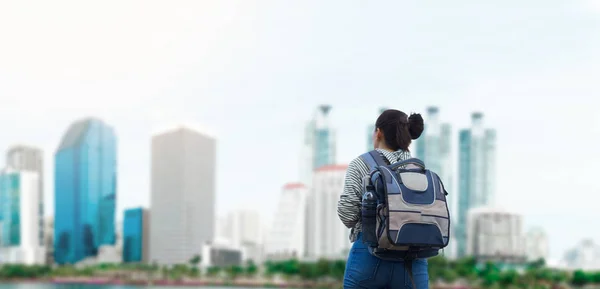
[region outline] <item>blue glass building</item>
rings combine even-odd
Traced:
[[[18,173],[2,173],[0,176],[0,203],[2,208],[0,216],[3,222],[1,228],[2,229],[1,244],[3,247],[12,246],[20,246],[21,236],[20,228],[21,224],[20,219],[20,177]]]
[[[411,149],[413,156],[423,160],[427,167],[438,174],[442,180],[445,187],[449,194],[448,198],[450,213],[453,221],[456,214],[456,208],[455,204],[457,195],[453,187],[453,181],[455,170],[452,164],[452,141],[451,125],[448,123],[443,123],[440,119],[440,115],[438,107],[432,106],[427,108],[424,124],[424,131],[418,139],[413,141],[413,145],[411,145]],[[455,243],[452,239],[445,251],[445,255],[451,258],[455,255]],[[451,237],[455,233],[451,230]],[[454,225],[451,228],[453,231]]]
[[[71,125],[62,139],[59,147],[55,154],[55,212],[54,235],[54,255],[56,264],[74,264],[88,257],[96,255],[100,245],[114,245],[115,239],[116,164],[116,137],[113,128],[107,125],[101,120],[91,118],[78,121]]]
[[[473,113],[471,118],[472,120],[472,128],[461,130],[459,134],[459,173],[457,215],[454,224],[455,235],[454,240],[457,245],[457,257],[461,258],[467,256],[467,224],[468,212],[472,209],[484,206],[490,205],[493,200],[495,188],[495,173],[496,131],[493,129],[485,129],[483,126],[483,114],[479,113]]]
[[[123,231],[123,262],[140,262],[145,261],[144,255],[145,249],[146,251],[145,241],[147,233],[143,231],[149,226],[144,226],[145,220],[145,215],[148,213],[142,208],[132,208],[134,209],[129,209],[124,212]]]
[[[331,109],[331,105],[321,105],[318,108],[312,120],[307,124],[305,132],[303,147],[304,150],[302,154],[303,158],[301,162],[301,179],[303,183],[310,186],[312,179],[313,171],[318,168],[327,165],[335,164],[336,160],[336,154],[335,131],[330,125],[329,118],[329,113]]]

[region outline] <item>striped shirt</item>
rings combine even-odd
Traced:
[[[350,162],[346,173],[343,191],[338,202],[337,212],[340,219],[346,227],[351,228],[350,241],[353,242],[357,240],[357,236],[361,229],[361,218],[362,188],[362,178],[370,173],[368,165],[359,157]],[[392,164],[411,158],[410,152],[401,150],[393,152],[381,149],[376,149]]]

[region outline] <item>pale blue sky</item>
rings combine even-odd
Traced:
[[[251,204],[270,216],[282,185],[298,178],[298,157],[303,125],[318,103],[333,104],[332,117],[338,132],[338,161],[348,162],[365,148],[366,128],[374,119],[380,105],[422,113],[427,105],[439,105],[443,119],[453,123],[454,132],[468,125],[470,112],[477,110],[485,112],[487,124],[498,129],[498,203],[525,214],[528,225],[541,225],[549,232],[554,259],[582,238],[591,237],[600,242],[600,232],[587,224],[599,217],[600,186],[595,179],[600,168],[600,117],[596,114],[600,92],[600,0],[502,1],[279,1],[105,1],[93,3],[77,1],[0,1],[0,151],[12,144],[24,142],[40,146],[46,151],[48,205],[53,203],[52,157],[62,134],[73,120],[90,115],[99,116],[116,128],[119,140],[118,208],[149,204],[149,137],[154,128],[166,123],[191,120],[213,128],[218,134],[217,200],[220,215],[240,205]],[[239,161],[254,165],[239,175]],[[236,174],[236,183],[226,176]]]

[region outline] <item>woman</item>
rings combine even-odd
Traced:
[[[338,203],[338,215],[347,228],[351,228],[350,241],[354,243],[350,251],[346,266],[344,281],[344,288],[366,288],[370,289],[389,288],[412,288],[412,283],[404,266],[404,262],[394,262],[382,260],[371,255],[361,238],[361,221],[362,178],[370,173],[367,166],[361,158],[356,158],[349,165],[345,179],[344,190]],[[396,110],[386,110],[377,119],[373,136],[375,149],[391,164],[411,158],[409,147],[413,139],[417,139],[423,131],[423,120],[420,114],[413,114],[409,116],[403,112]],[[428,265],[426,259],[418,259],[413,261],[412,269],[414,283],[418,289],[428,289]]]

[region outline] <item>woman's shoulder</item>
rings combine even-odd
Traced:
[[[368,167],[366,163],[362,157],[362,154],[358,156],[351,161],[348,166],[348,170],[355,170],[368,172]]]

